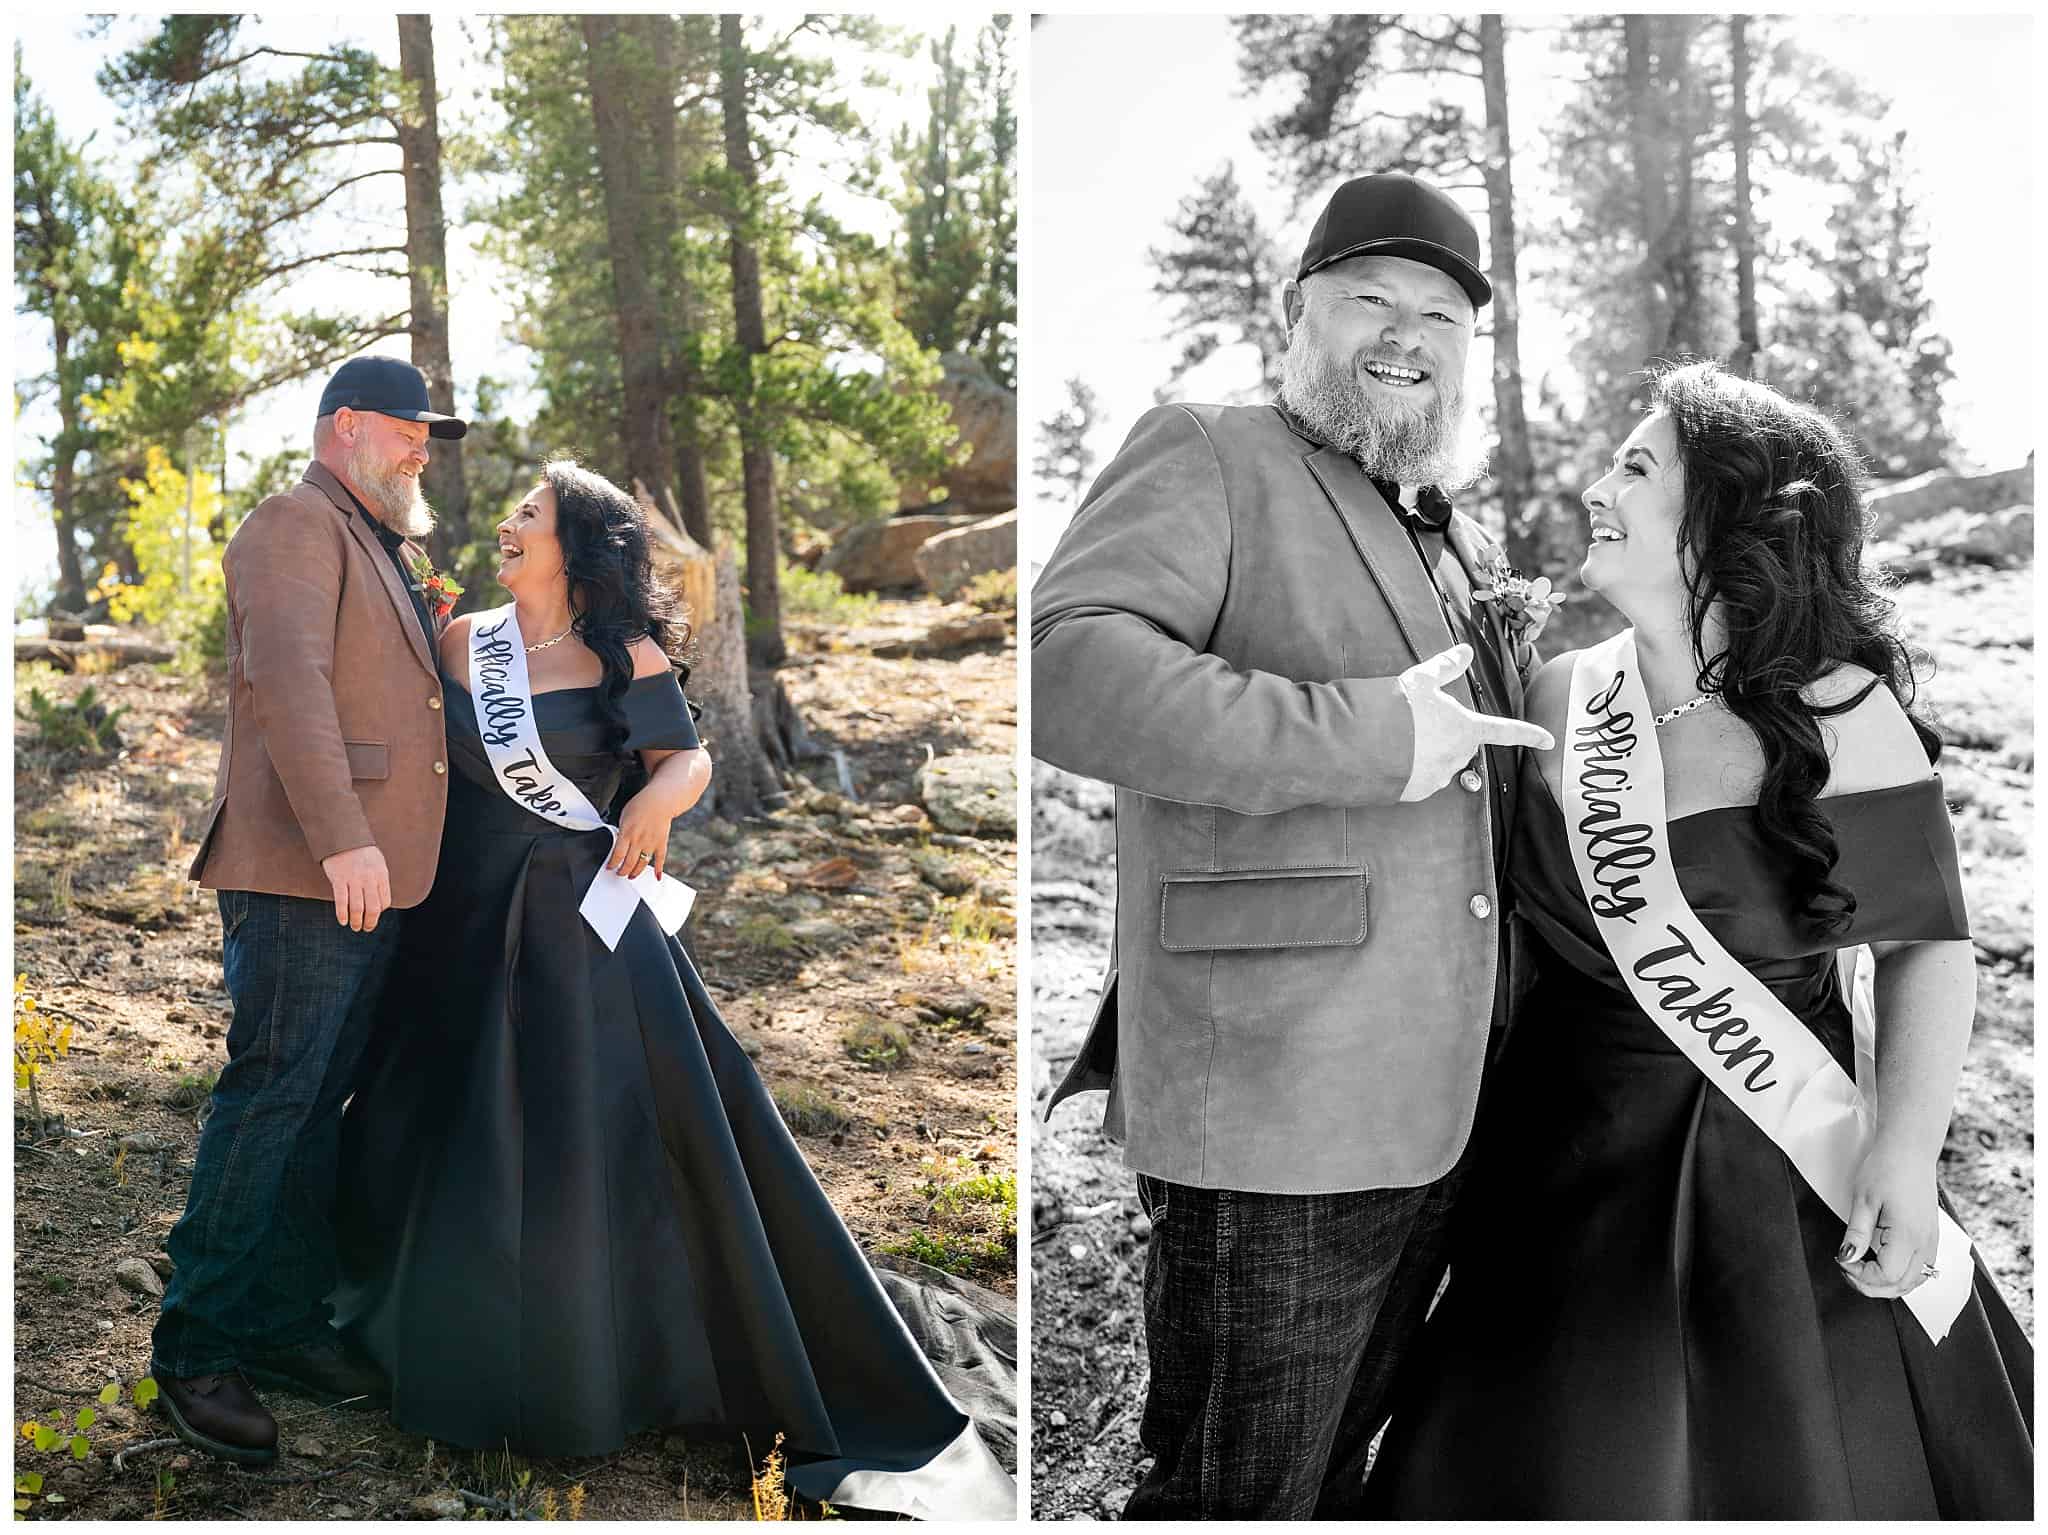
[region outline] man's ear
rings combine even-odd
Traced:
[[[1286,330],[1291,333],[1300,318],[1305,303],[1305,290],[1298,280],[1290,278],[1283,283],[1282,296],[1283,312]]]

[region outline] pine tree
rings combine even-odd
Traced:
[[[1168,395],[1188,373],[1228,346],[1250,346],[1257,359],[1256,385],[1261,399],[1276,394],[1287,340],[1279,295],[1289,267],[1238,183],[1235,167],[1228,163],[1181,200],[1170,227],[1170,243],[1147,252],[1154,270],[1153,291],[1171,307],[1173,332],[1186,338],[1162,396]]]
[[[1068,404],[1038,426],[1039,450],[1032,463],[1040,498],[1070,507],[1078,506],[1089,484],[1096,457],[1087,440],[1099,421],[1099,404],[1094,391],[1077,376],[1066,381]]]

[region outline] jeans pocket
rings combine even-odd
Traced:
[[[241,925],[249,917],[251,906],[249,892],[225,889],[218,892],[218,901],[222,922],[222,934],[224,943],[233,938]]]
[[[1170,1185],[1163,1181],[1141,1173],[1137,1175],[1137,1194],[1141,1209],[1151,1223],[1155,1234],[1169,1213],[1170,1202],[1169,1193]]]

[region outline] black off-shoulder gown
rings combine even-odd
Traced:
[[[451,782],[442,852],[431,895],[407,919],[362,1083],[344,1118],[337,1320],[391,1376],[393,1422],[447,1444],[548,1456],[606,1455],[643,1427],[708,1426],[749,1432],[757,1455],[784,1431],[790,1484],[809,1497],[931,1517],[1011,1517],[1015,1487],[940,1380],[822,1191],[685,952],[642,906],[609,952],[577,911],[611,844],[607,834],[564,831],[513,802],[494,780],[467,692],[446,679]],[[537,723],[549,758],[600,808],[612,799],[628,757],[611,749],[595,688],[536,694]],[[636,679],[625,696],[630,750],[694,748],[698,740],[674,677]],[[1014,1398],[997,1344],[969,1349],[968,1400]],[[942,1294],[912,1315],[935,1350],[962,1308]]]
[[[1404,1375],[1366,1496],[1374,1513],[1397,1518],[2030,1518],[2032,1511],[2032,1350],[1979,1259],[1971,1298],[1944,1343],[1934,1347],[1902,1302],[1860,1296],[1834,1263],[1844,1227],[1768,1139],[1640,1012],[1601,942],[1580,890],[1556,800],[1528,762],[1511,878],[1538,969],[1487,1085],[1457,1225],[1449,1284]],[[1840,842],[1838,876],[1858,897],[1853,930],[1825,948],[1799,934],[1780,859],[1746,807],[1711,810],[1671,822],[1670,846],[1684,894],[1709,929],[1854,1072],[1851,1018],[1836,983],[1835,944],[1967,937],[1955,850],[1938,779],[1820,801]]]

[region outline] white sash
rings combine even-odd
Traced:
[[[1580,882],[1602,938],[1632,995],[1655,1025],[1782,1150],[1807,1183],[1845,1223],[1852,1212],[1851,1185],[1875,1129],[1865,1095],[1800,1020],[1710,934],[1682,895],[1669,850],[1661,757],[1630,629],[1580,654],[1573,671],[1563,766],[1568,841]],[[1938,1212],[1937,1273],[1903,1298],[1934,1343],[1942,1341],[1971,1291],[1970,1239],[1945,1212]]]
[[[508,796],[533,813],[562,826],[581,831],[607,830],[615,846],[618,830],[605,822],[584,794],[550,762],[540,740],[515,605],[472,615],[470,631],[470,683],[480,734],[495,775]],[[579,912],[609,949],[614,950],[636,906],[644,901],[665,933],[674,934],[687,918],[696,894],[686,883],[655,873],[651,865],[630,879],[602,867],[583,898]]]

